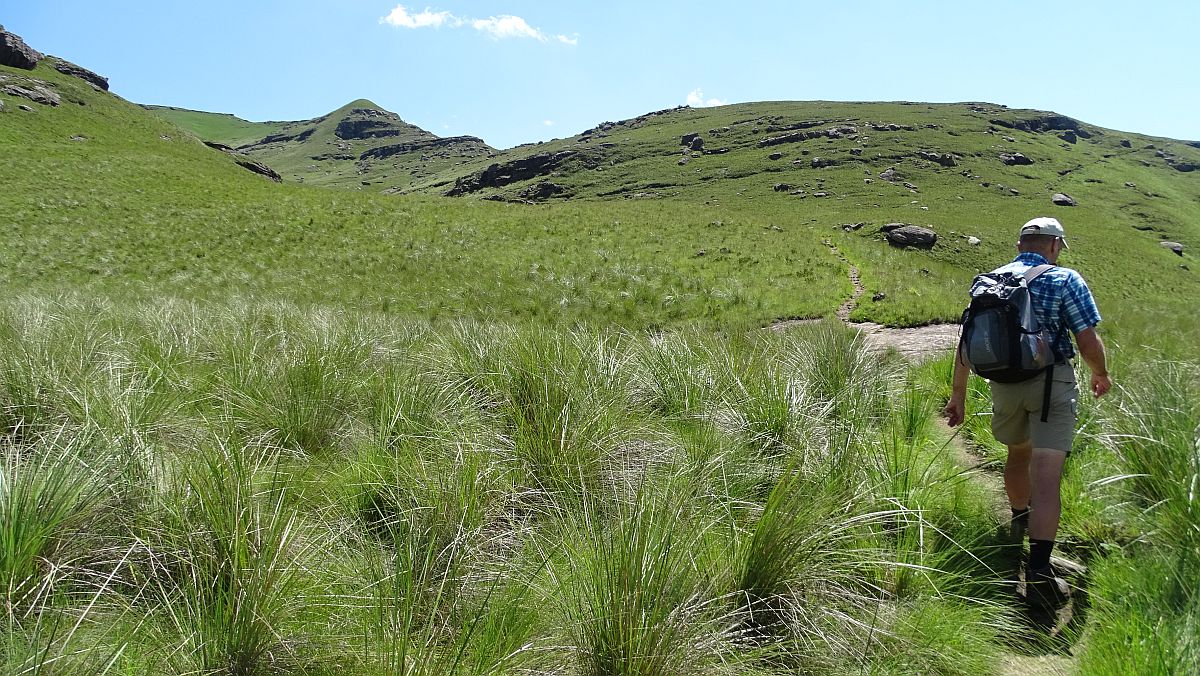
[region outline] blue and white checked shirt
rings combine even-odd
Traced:
[[[1041,326],[1054,336],[1053,348],[1060,359],[1072,359],[1075,355],[1073,344],[1064,326],[1072,333],[1078,333],[1099,323],[1101,318],[1089,288],[1079,273],[1070,268],[1054,267],[1036,278],[1030,286],[1030,296],[1035,314]],[[1018,275],[1024,274],[1029,268],[1050,263],[1042,255],[1031,252],[1022,252],[1010,263],[994,271],[998,273],[1009,272]],[[972,291],[981,283],[977,281]]]

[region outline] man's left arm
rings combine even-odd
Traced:
[[[1091,390],[1095,398],[1099,398],[1111,389],[1111,380],[1108,373],[1105,347],[1095,328],[1101,318],[1090,290],[1080,275],[1073,272],[1065,294],[1063,308],[1067,325],[1075,335],[1076,343],[1081,355],[1091,372]]]
[[[1081,355],[1091,371],[1091,390],[1095,398],[1103,397],[1110,389],[1112,384],[1107,369],[1106,351],[1103,342],[1093,326],[1075,334],[1077,344]]]

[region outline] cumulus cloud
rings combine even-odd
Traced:
[[[510,39],[533,39],[545,43],[552,39],[538,28],[532,26],[522,17],[511,15],[501,15],[478,19],[457,16],[448,11],[435,11],[427,7],[417,14],[402,5],[397,5],[390,13],[380,19],[381,23],[385,23],[398,27],[412,29],[447,26],[453,28],[469,26],[495,40]],[[563,44],[574,46],[578,44],[578,35],[570,36],[559,34],[552,38]]]
[[[699,87],[688,94],[686,98],[687,105],[693,107],[708,107],[726,105],[727,102],[716,98],[705,99],[703,92]]]
[[[428,27],[438,28],[444,25],[455,27],[459,26],[464,22],[447,11],[434,12],[427,8],[422,12],[415,14],[410,13],[403,5],[398,5],[386,16],[381,18],[381,22],[395,26],[413,29]]]
[[[516,38],[530,38],[545,42],[547,37],[539,30],[532,27],[521,17],[510,15],[503,15],[484,19],[476,19],[471,22],[472,27],[481,32],[489,34],[493,39]]]
[[[543,120],[543,125],[548,127],[553,126],[555,125],[555,121],[551,120]]]

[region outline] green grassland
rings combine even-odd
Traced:
[[[202,140],[217,142],[234,147],[252,143],[272,134],[278,133],[289,123],[283,122],[251,122],[229,114],[211,113],[166,106],[145,105],[143,107],[166,119],[176,126],[189,131]]]
[[[55,108],[0,94],[0,290],[0,583],[6,591],[0,659],[10,673],[738,673],[995,673],[1000,655],[1076,654],[1083,673],[1172,673],[1196,662],[1200,384],[1195,364],[1200,172],[1176,171],[1165,160],[1197,162],[1200,151],[1185,143],[1081,126],[1092,135],[1070,144],[1054,131],[1019,131],[992,120],[1048,120],[1048,114],[986,105],[767,103],[663,112],[493,157],[390,160],[408,173],[393,183],[362,186],[357,159],[315,169],[338,180],[270,183],[197,138],[218,133],[228,142],[258,135],[234,118],[167,111],[189,129],[42,65],[32,73],[0,67],[5,84],[40,80],[63,97]],[[833,321],[776,333],[758,329],[782,317],[829,317],[852,292],[846,257],[867,288],[852,317],[901,326],[957,319],[970,276],[1010,258],[1018,224],[1047,212],[1065,221],[1072,247],[1061,261],[1082,271],[1098,296],[1118,390],[1100,402],[1082,401],[1080,439],[1067,469],[1061,553],[1087,563],[1077,621],[1051,639],[1028,619],[1010,589],[1014,552],[975,471],[966,471],[934,418],[948,392],[949,356],[916,367],[865,348],[862,335]],[[540,177],[445,198],[459,178],[534,155],[595,148]],[[808,121],[859,127],[856,135],[760,147],[759,140]],[[965,437],[995,465],[983,382],[973,382]],[[941,238],[931,251],[889,247],[877,227],[892,221],[931,226]],[[278,149],[296,162],[316,154],[360,100]],[[682,157],[681,136],[697,131],[717,154]],[[536,204],[521,191],[546,180],[565,190]],[[954,152],[958,166],[942,168],[915,153]],[[1010,168],[998,152],[1019,151],[1036,162]],[[1057,190],[1080,200],[1073,209],[1049,204]],[[892,166],[916,189],[878,178]],[[1165,238],[1188,246],[1182,258],[1158,245]],[[813,169],[813,156],[839,162]]]
[[[407,187],[410,182],[443,172],[471,158],[492,156],[494,150],[475,137],[457,137],[444,139],[408,123],[368,100],[359,98],[326,115],[306,121],[252,123],[229,115],[156,107],[149,109],[201,139],[235,147],[240,152],[273,168],[288,182],[378,192],[382,186],[398,189]],[[378,157],[369,154],[374,151],[382,151]]]
[[[657,199],[581,198],[535,205],[417,196],[386,196],[269,184],[164,121],[110,95],[100,95],[73,79],[44,68],[33,74],[87,105],[40,106],[31,114],[6,105],[0,136],[11,160],[3,166],[3,282],[8,288],[196,298],[267,295],[292,301],[442,316],[536,316],[560,320],[654,326],[694,322],[764,324],[780,318],[829,316],[851,290],[844,265],[821,242],[831,241],[858,267],[870,294],[884,293],[883,300],[861,302],[854,318],[898,325],[954,320],[969,277],[1011,255],[1014,227],[1033,214],[1055,213],[1065,221],[1074,246],[1063,259],[1090,279],[1111,327],[1140,342],[1143,327],[1194,336],[1191,307],[1200,285],[1184,259],[1157,245],[1160,237],[1196,242],[1199,172],[1175,172],[1149,151],[1131,150],[1092,166],[1090,177],[1056,174],[1066,160],[1050,153],[1107,154],[1082,140],[1074,146],[1016,130],[1031,157],[1051,156],[1027,167],[1005,167],[991,156],[964,158],[956,168],[921,166],[906,153],[918,147],[969,154],[972,148],[914,141],[885,151],[906,159],[814,170],[767,159],[763,148],[692,159],[716,174],[729,163],[729,177],[694,184],[674,197]],[[797,119],[849,118],[847,104],[758,104],[658,114],[628,132],[630,147],[677,145],[679,132],[776,118],[790,108]],[[942,238],[930,252],[894,249],[875,231],[893,220],[931,226]],[[656,162],[681,173],[672,156],[633,159],[608,169],[554,177],[555,181],[605,181],[611,191]],[[926,106],[864,103],[856,118],[910,123]],[[811,189],[823,184],[832,196],[802,198],[771,189],[780,179]],[[933,106],[942,140],[969,138],[946,136],[950,118],[969,116],[962,106]],[[982,188],[963,171],[1022,189],[1020,196]],[[881,181],[876,174],[895,165],[919,192]],[[1067,190],[1081,202],[1075,209],[1049,205],[1051,190]],[[976,143],[996,145],[996,135],[975,131]],[[1093,134],[1120,149],[1117,133]],[[848,234],[840,225],[860,222],[868,225]],[[762,173],[765,164],[787,168],[781,173]],[[967,245],[966,234],[982,238],[979,246]],[[619,124],[609,136],[625,143]]]

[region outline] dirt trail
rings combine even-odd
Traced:
[[[1077,661],[1072,654],[1072,646],[1086,618],[1087,594],[1084,576],[1086,568],[1080,564],[1055,556],[1053,560],[1056,567],[1073,586],[1072,599],[1056,611],[1041,611],[1028,608],[1018,597],[1013,600],[1021,613],[1018,619],[1023,623],[1028,640],[1019,653],[1015,650],[1004,655],[996,673],[1002,676],[1021,676],[1038,675],[1063,676],[1076,672]],[[1005,525],[1011,517],[1001,471],[982,468],[983,454],[974,448],[973,443],[963,438],[961,431],[951,428],[939,417],[936,422],[948,440],[945,451],[963,470],[965,476],[988,497],[1000,523]],[[1003,565],[997,572],[1010,581],[1015,596],[1023,592],[1021,569],[1023,553],[1009,545],[1010,552],[1003,557]],[[1003,545],[1010,542],[1006,524],[997,534],[993,545]]]
[[[936,324],[907,328],[891,328],[871,322],[851,322],[850,317],[867,289],[862,283],[859,269],[829,240],[822,240],[832,253],[847,266],[849,278],[853,287],[852,295],[839,306],[835,314],[838,320],[863,332],[869,349],[881,351],[894,349],[909,360],[918,361],[942,354],[952,349],[958,340],[959,332],[957,324]],[[815,323],[821,321],[817,319],[779,320],[771,325],[770,329],[782,331],[796,326]]]

